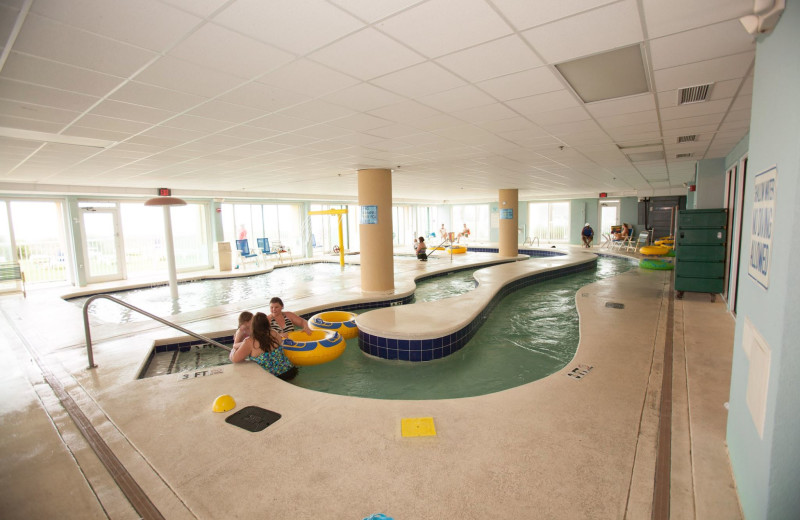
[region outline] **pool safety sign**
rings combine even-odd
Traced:
[[[513,208],[506,208],[500,210],[500,219],[511,220],[513,219]]]
[[[764,288],[768,288],[774,230],[774,222],[776,191],[777,169],[774,165],[773,167],[759,174],[755,178],[751,231],[751,239],[748,270],[748,275]]]
[[[378,224],[378,205],[366,205],[361,207],[361,215],[360,224]]]

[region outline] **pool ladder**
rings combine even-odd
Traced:
[[[535,241],[537,245],[536,247],[540,247],[539,242],[539,238],[537,237],[530,238],[532,237],[528,236],[523,243],[523,246],[528,245],[533,246]]]
[[[99,299],[106,299],[128,308],[150,318],[198,339],[231,352],[231,348],[216,341],[182,327],[176,324],[163,319],[150,313],[112,296],[104,294],[97,294],[88,298],[84,304],[83,309],[83,316],[85,335],[89,366],[89,369],[98,367],[94,364],[88,312],[90,304]]]

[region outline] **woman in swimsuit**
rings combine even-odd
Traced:
[[[258,312],[253,318],[251,335],[239,343],[234,343],[230,355],[231,361],[235,363],[242,362],[248,359],[255,362],[267,371],[285,381],[293,379],[297,374],[298,370],[285,355],[277,333],[270,326],[270,319],[263,313]]]
[[[295,326],[300,328],[310,336],[311,330],[307,321],[296,314],[292,312],[283,310],[284,305],[281,299],[277,297],[273,297],[270,301],[270,312],[269,319],[271,329],[275,331],[281,339],[286,339],[288,332],[295,330]]]

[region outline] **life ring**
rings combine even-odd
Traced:
[[[451,246],[449,249],[452,254],[462,254],[467,252],[467,248],[464,246]]]
[[[670,249],[666,247],[662,246],[645,246],[639,249],[640,254],[647,255],[662,256],[668,253]]]
[[[642,268],[654,270],[670,270],[674,269],[674,264],[670,262],[664,260],[658,259],[641,259],[638,265]]]
[[[437,246],[432,248],[430,248],[434,251],[442,251],[446,250],[446,248],[441,246]]]
[[[289,360],[296,366],[311,366],[329,362],[339,357],[344,351],[346,343],[340,334],[335,331],[313,330],[310,336],[301,330],[289,332],[282,343],[284,352]]]
[[[329,330],[337,331],[345,339],[349,339],[357,337],[358,333],[358,329],[355,320],[356,314],[350,312],[340,311],[327,311],[315,315],[309,320],[309,324],[312,329]]]
[[[661,240],[657,240],[653,243],[657,246],[663,246],[670,247],[674,245],[674,240],[669,239],[659,239]]]

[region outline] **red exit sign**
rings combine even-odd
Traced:
[[[605,198],[607,197],[607,193],[605,192],[601,192],[600,194],[599,192],[599,197],[601,198]]]
[[[158,191],[158,195],[161,196],[171,196],[171,189],[167,188],[159,188]]]

